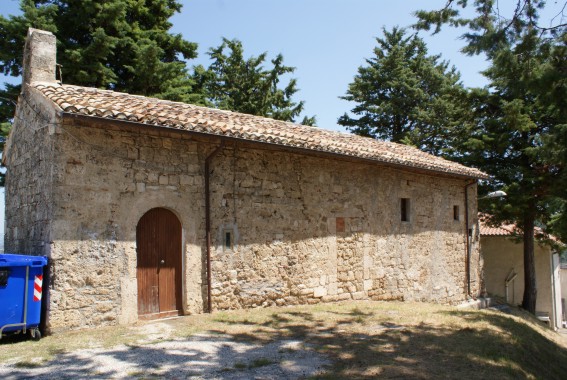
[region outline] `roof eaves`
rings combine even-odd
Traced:
[[[484,179],[489,178],[462,173],[458,173],[431,167],[412,166],[388,160],[382,160],[374,157],[364,156],[313,148],[290,145],[275,142],[254,140],[243,136],[239,137],[215,133],[205,128],[199,128],[199,130],[192,130],[184,128],[179,128],[161,124],[157,124],[121,119],[116,119],[79,113],[67,112],[63,111],[62,115],[64,119],[79,120],[86,122],[104,121],[106,123],[114,123],[118,125],[125,125],[156,129],[165,129],[175,132],[198,136],[214,137],[226,141],[232,141],[283,149],[293,152],[304,154],[310,154],[317,153],[329,157],[346,159],[369,163],[378,164],[404,170],[410,170],[418,172],[464,179]]]
[[[106,120],[135,122],[140,125],[150,125],[157,128],[167,128],[243,140],[250,142],[272,144],[276,146],[300,149],[307,151],[335,154],[342,157],[348,157],[397,166],[402,168],[426,171],[464,178],[489,179],[488,175],[478,170],[425,153],[416,148],[324,129],[304,126],[257,116],[209,108],[105,90],[67,85],[58,85],[37,83],[36,87],[46,99],[56,104],[66,113],[88,117],[98,117]]]

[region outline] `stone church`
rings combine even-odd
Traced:
[[[48,325],[51,330],[128,323],[139,320],[220,310],[351,300],[410,300],[455,304],[481,293],[482,260],[479,255],[477,222],[476,181],[487,176],[481,172],[422,152],[412,147],[254,116],[99,89],[57,83],[55,35],[30,28],[25,48],[23,86],[3,160],[6,167],[6,252],[49,256],[49,288],[46,296]]]

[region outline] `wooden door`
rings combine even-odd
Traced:
[[[146,213],[140,220],[137,226],[137,273],[138,295],[138,315],[150,318],[157,318],[180,314],[182,310],[181,296],[182,288],[182,264],[181,243],[182,237],[180,220],[171,211],[161,208],[154,208]]]

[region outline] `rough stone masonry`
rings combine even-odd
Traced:
[[[224,140],[215,135],[196,134],[181,130],[117,122],[100,117],[74,117],[45,96],[42,86],[60,86],[43,78],[41,86],[32,81],[24,84],[5,158],[8,169],[6,191],[6,251],[50,256],[50,283],[48,299],[49,326],[52,330],[137,322],[139,297],[137,225],[150,209],[160,208],[172,211],[181,224],[181,311],[185,314],[206,312],[209,285],[213,310],[290,305],[354,299],[427,301],[452,304],[481,293],[482,260],[479,255],[476,222],[476,183],[469,177],[414,169],[306,151],[296,151],[273,145],[263,145],[242,139]],[[207,280],[205,160],[218,149],[210,164],[210,285]],[[33,42],[27,49],[33,58]]]

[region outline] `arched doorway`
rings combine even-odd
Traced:
[[[154,208],[145,213],[138,223],[136,235],[137,251],[138,316],[144,319],[149,319],[167,317],[181,314],[182,310],[182,233],[181,223],[174,213],[164,208]]]

